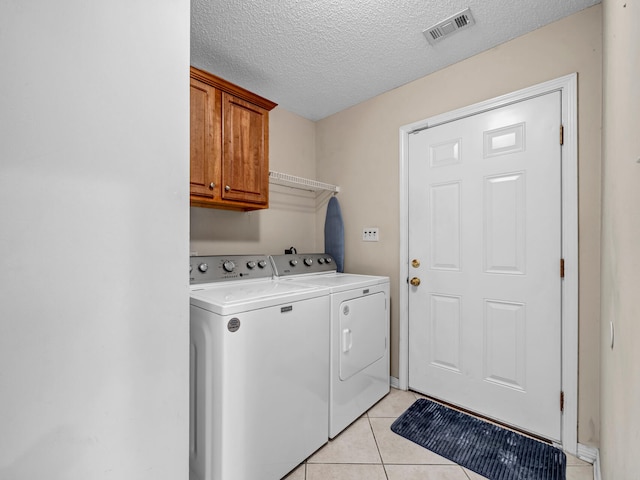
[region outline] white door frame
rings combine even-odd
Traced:
[[[578,447],[577,438],[578,366],[578,218],[577,73],[569,75],[495,98],[400,127],[399,134],[400,158],[400,254],[399,295],[399,389],[408,389],[408,367],[409,359],[408,336],[408,287],[407,280],[409,276],[408,251],[409,232],[408,215],[409,206],[408,195],[409,133],[428,128],[541,95],[560,90],[562,99],[561,112],[564,129],[564,140],[561,154],[562,158],[562,254],[565,261],[565,276],[562,285],[562,389],[564,393],[564,412],[562,418],[562,449],[576,456]]]

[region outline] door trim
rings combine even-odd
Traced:
[[[561,430],[562,449],[573,455],[577,455],[578,371],[578,173],[577,73],[569,75],[459,109],[399,127],[400,250],[399,295],[399,389],[408,389],[408,366],[409,360],[408,333],[408,290],[407,281],[409,274],[408,244],[409,234],[408,213],[409,209],[408,194],[409,134],[476,114],[556,91],[561,91],[561,113],[564,130],[564,142],[561,150],[562,160],[562,255],[565,261],[565,275],[562,284],[562,336],[561,373],[564,402]]]

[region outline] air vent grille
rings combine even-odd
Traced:
[[[464,10],[442,21],[423,31],[423,33],[430,44],[434,44],[442,40],[446,37],[464,28],[468,28],[476,23],[469,8]]]
[[[455,22],[458,28],[462,28],[470,23],[469,19],[466,14],[465,16],[464,14],[455,18]]]

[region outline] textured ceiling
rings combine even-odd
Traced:
[[[277,103],[285,109],[312,120],[320,119],[469,57],[600,2],[600,0],[288,0],[192,0],[191,39],[191,63],[252,91]],[[421,31],[461,11],[469,6],[476,22],[474,26],[457,32],[433,46],[429,44]]]

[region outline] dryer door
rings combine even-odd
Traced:
[[[344,381],[361,371],[384,356],[386,348],[386,313],[385,296],[383,292],[372,294],[343,301],[340,305],[340,323],[340,380]]]

